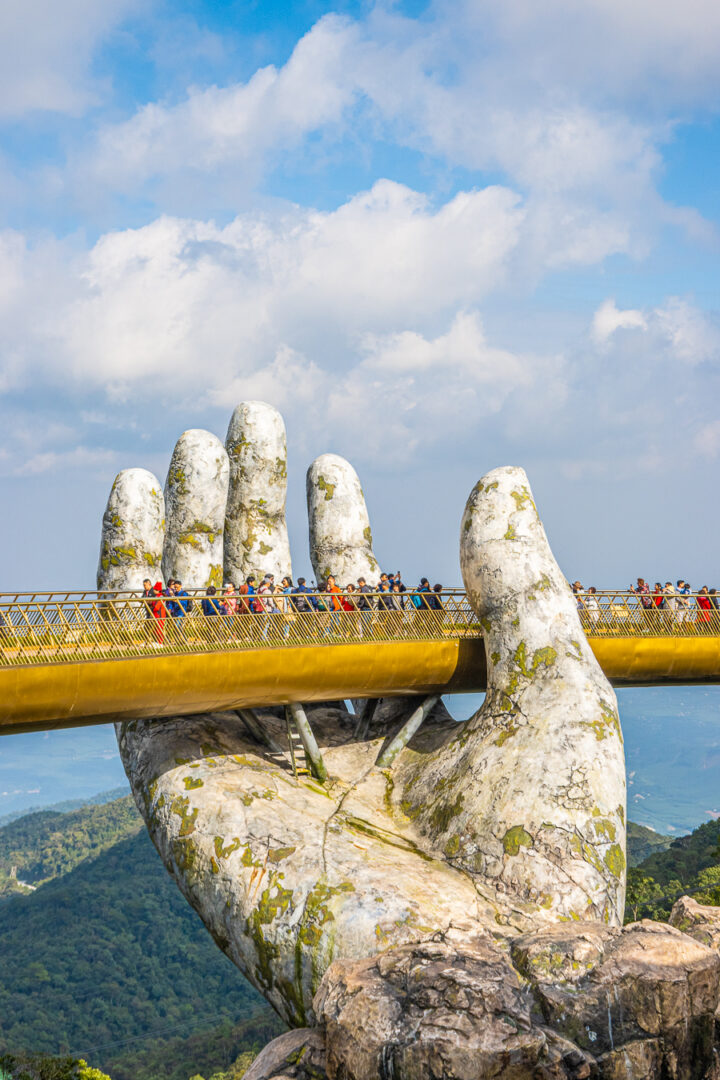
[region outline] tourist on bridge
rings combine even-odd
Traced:
[[[372,629],[372,615],[373,605],[370,596],[372,589],[368,586],[365,578],[361,576],[358,580],[356,607],[360,613],[360,629],[361,633],[370,637]]]
[[[142,597],[145,601],[144,605],[145,618],[152,618],[152,610],[151,603],[155,595],[152,583],[150,579],[144,579]]]
[[[206,595],[201,602],[201,608],[203,616],[217,616],[221,614],[219,601],[215,599],[217,595],[217,590],[215,586],[207,586]]]
[[[238,610],[239,614],[249,614],[254,610],[252,597],[254,597],[256,592],[256,579],[254,575],[249,575],[239,589]]]
[[[177,619],[184,618],[188,613],[191,603],[187,591],[182,588],[182,583],[176,579],[172,579],[167,590],[167,595],[172,598],[167,602],[167,609],[172,618]]]
[[[689,597],[691,590],[690,585],[683,579],[678,579],[676,589],[677,600],[676,621],[679,625],[689,619],[690,615],[689,609],[690,603]]]
[[[710,622],[713,606],[712,600],[707,586],[703,586],[696,600],[698,611],[697,621],[702,624],[706,624]]]
[[[311,590],[306,584],[306,579],[299,576],[297,586],[291,591],[292,603],[295,611],[304,614],[311,612],[315,606]]]
[[[164,598],[165,592],[161,581],[157,581],[153,587],[153,591],[154,599],[151,607],[154,620],[154,629],[158,644],[162,645],[164,642],[165,621],[167,613]]]
[[[591,624],[595,625],[599,622],[601,613],[599,604],[596,593],[596,587],[590,586],[587,591],[587,595],[584,599],[584,605],[588,620]]]
[[[428,579],[423,577],[417,590],[413,593],[411,598],[414,606],[420,610],[430,610],[430,605],[429,600],[431,591]]]

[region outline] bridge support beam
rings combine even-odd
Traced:
[[[238,714],[247,729],[256,741],[267,748],[274,753],[284,753],[283,749],[278,744],[264,726],[257,716],[254,709],[246,708],[237,709]]]
[[[431,695],[424,699],[418,708],[413,711],[411,715],[378,758],[375,764],[380,768],[389,768],[397,756],[405,747],[416,732],[439,699],[440,695]]]
[[[290,703],[287,707],[299,733],[312,774],[322,783],[327,779],[327,771],[320,750],[316,741],[306,714],[301,704],[297,703]]]

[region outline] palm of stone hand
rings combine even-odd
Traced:
[[[463,724],[439,721],[422,728],[389,770],[375,767],[385,732],[372,728],[358,739],[354,718],[339,710],[319,709],[312,719],[330,777],[326,784],[292,774],[249,735],[234,712],[131,722],[116,726],[123,762],[148,829],[170,873],[222,948],[292,1026],[307,1023],[321,977],[334,958],[367,956],[391,946],[447,934],[449,930],[510,935],[547,922],[581,918],[620,924],[624,902],[625,780],[622,741],[614,696],[583,635],[572,596],[550,550],[522,469],[496,469],[475,485],[461,524],[461,565],[469,598],[486,632],[489,693],[481,710]],[[223,562],[227,579],[243,581],[248,572],[291,573],[285,520],[285,433],[281,417],[270,406],[247,401],[234,410],[225,449],[209,432],[186,432],[174,451],[163,501],[156,479],[142,470],[130,470],[117,478],[105,513],[98,587],[137,589],[151,566],[195,586],[220,581]],[[332,570],[340,582],[377,575],[367,512],[358,478],[346,461],[324,454],[307,472],[311,557],[318,578]]]

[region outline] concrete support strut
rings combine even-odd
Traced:
[[[402,751],[419,728],[427,716],[437,703],[440,695],[431,695],[424,699],[418,708],[414,710],[409,718],[394,737],[386,748],[378,757],[376,765],[381,768],[389,768],[398,754]]]
[[[254,709],[246,708],[237,709],[238,714],[251,735],[255,738],[258,743],[265,746],[273,753],[283,753],[282,749],[267,730],[257,716]]]
[[[297,728],[304,747],[306,758],[309,763],[312,774],[322,783],[327,779],[328,774],[321,753],[302,705],[298,703],[290,703],[287,707]]]

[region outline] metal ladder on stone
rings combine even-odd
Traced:
[[[310,775],[311,772],[300,733],[292,717],[290,709],[285,707],[285,716],[288,744],[292,771],[295,778],[301,775]]]

